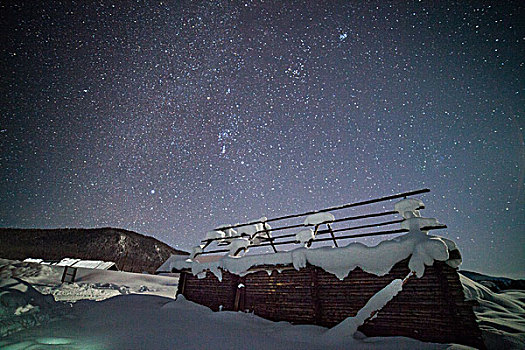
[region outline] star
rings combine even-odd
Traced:
[[[419,2],[396,3],[335,1],[327,3],[280,2],[272,5],[255,1],[246,6],[236,1],[143,4],[132,2],[109,6],[88,2],[69,6],[49,1],[28,4],[12,0],[2,8],[5,19],[0,70],[3,90],[0,106],[0,227],[88,227],[115,226],[154,236],[173,246],[190,249],[211,229],[221,224],[241,222],[256,217],[286,215],[426,187],[433,191],[423,197],[428,213],[450,227],[443,235],[460,242],[465,268],[490,273],[512,273],[523,277],[522,257],[524,216],[522,95],[524,77],[522,48],[525,34],[519,23],[524,7],[518,0],[489,4],[444,1],[431,7]],[[500,256],[488,265],[486,257]]]

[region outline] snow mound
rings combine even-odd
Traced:
[[[315,238],[313,229],[304,229],[306,230],[302,230],[295,235],[295,239],[296,243],[299,243],[304,246],[309,246],[314,239]]]
[[[237,257],[242,251],[246,252],[250,244],[250,240],[246,238],[235,238],[230,244],[229,256],[232,257]]]
[[[255,245],[263,242],[266,241],[266,238],[270,238],[272,237],[270,233],[271,227],[270,225],[265,222],[261,223],[255,224],[256,228],[256,232],[251,236],[251,244]]]
[[[404,199],[398,202],[394,206],[394,210],[398,212],[405,219],[413,217],[420,217],[419,210],[425,208],[424,204],[421,200],[412,198],[407,198],[409,199]]]
[[[476,301],[477,305],[473,308],[479,321],[479,325],[482,332],[484,342],[488,349],[525,349],[525,291],[519,290],[511,290],[500,293],[493,292],[488,288],[460,274],[460,279],[463,286],[466,299]]]
[[[306,217],[304,224],[306,226],[313,225],[311,226],[319,225],[325,223],[329,223],[334,221],[335,219],[334,215],[330,213],[326,212],[321,212],[323,213],[318,213],[312,214]]]
[[[191,302],[179,295],[176,300],[155,296],[133,295],[124,295],[101,302],[87,301],[82,304],[75,304],[71,311],[71,319],[51,323],[37,330],[14,334],[0,340],[0,348],[5,349],[176,349],[180,350],[199,349],[230,349],[283,350],[287,349],[304,350],[320,349],[325,350],[348,349],[364,350],[377,349],[445,349],[447,345],[426,343],[403,337],[363,338],[359,339],[348,337],[333,339],[331,344],[327,342],[326,328],[312,325],[293,325],[287,322],[273,322],[249,313],[224,311],[214,312],[208,308]]]
[[[44,295],[40,293],[28,283],[16,278],[12,277],[0,280],[0,337],[3,337],[11,333],[39,325],[48,321],[59,314],[61,310],[51,295]]]
[[[11,278],[17,279],[31,284],[36,291],[42,294],[51,296],[55,301],[74,302],[81,300],[90,300],[99,301],[123,294],[152,294],[166,296],[171,296],[175,295],[178,282],[178,276],[159,276],[118,271],[113,271],[96,269],[78,268],[75,283],[62,283],[61,279],[64,267],[54,266],[0,259],[0,283]]]
[[[52,278],[56,278],[60,279],[61,274],[51,267],[37,263],[31,262],[23,262],[4,259],[0,259],[0,280],[7,279],[13,277],[19,278],[31,283],[38,283]]]

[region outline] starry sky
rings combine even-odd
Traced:
[[[0,227],[119,227],[150,235],[178,248],[190,250],[213,226],[294,213],[426,187],[433,191],[420,197],[427,205],[423,215],[437,218],[449,228],[438,233],[456,241],[463,253],[464,269],[525,278],[524,180],[525,150],[523,142],[525,10],[522,1],[147,1],[27,2],[13,0],[0,5],[2,28],[0,51]]]

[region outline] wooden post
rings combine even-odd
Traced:
[[[187,274],[186,272],[180,272],[179,278],[178,289],[177,287],[176,297],[180,294],[184,295],[184,291],[186,282],[186,278]]]
[[[75,279],[77,271],[77,268],[69,266],[65,266],[64,269],[61,281],[62,283],[66,282],[73,283]]]
[[[307,247],[310,247],[313,242],[315,241],[317,234],[320,224],[316,224],[318,225],[315,225],[313,235],[313,238],[314,236],[313,240],[312,240],[307,243]]]
[[[212,240],[206,240],[206,242],[202,248],[202,250],[203,250],[209,246],[212,242]]]
[[[266,223],[264,222],[262,222],[264,231],[266,233],[266,237],[269,238],[270,238],[270,235],[266,227]],[[277,252],[277,248],[276,250],[273,240],[270,240],[270,243],[272,248],[275,254]]]
[[[235,295],[234,300],[233,311],[243,311],[245,302],[245,276],[241,277],[234,278],[233,283],[234,281],[233,286],[235,289]],[[242,283],[243,287],[239,287]]]
[[[235,311],[235,312],[239,311],[239,309],[240,293],[241,293],[240,288],[237,287],[235,293],[234,303],[233,307],[233,311]]]
[[[331,227],[330,224],[327,224],[327,226],[329,230],[331,236],[333,240],[335,247],[339,247],[338,246],[335,236]]]

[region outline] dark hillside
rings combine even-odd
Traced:
[[[0,258],[21,260],[28,258],[40,258],[46,260],[60,260],[65,257],[116,262],[118,268],[125,271],[153,273],[171,254],[188,255],[183,251],[177,250],[154,238],[123,229],[109,228],[83,229],[22,229],[0,228]]]

